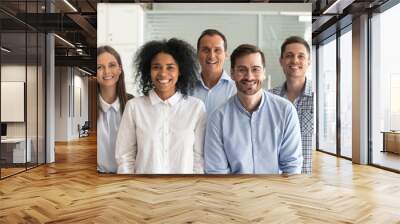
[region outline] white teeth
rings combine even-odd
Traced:
[[[244,81],[241,83],[248,85],[256,84],[256,81]]]
[[[207,64],[216,64],[218,62],[212,61],[206,61]]]
[[[104,76],[103,79],[105,80],[109,80],[113,78],[113,76]]]
[[[162,83],[160,84],[165,84],[169,82],[169,80],[158,80],[158,82]]]

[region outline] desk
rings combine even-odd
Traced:
[[[400,154],[400,131],[390,131],[386,132],[382,132],[383,134],[383,152],[390,152],[398,154]]]
[[[31,162],[31,143],[32,143],[30,138],[28,138],[26,142],[28,143],[27,146],[28,146],[26,152],[25,151],[25,138],[7,138],[5,139],[1,139],[1,155],[2,159],[5,159],[6,163],[20,163]],[[27,161],[24,160],[27,158]]]

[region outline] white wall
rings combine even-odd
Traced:
[[[19,64],[3,64],[1,67],[1,81],[24,82],[26,86],[26,107],[24,101],[21,110],[24,115],[26,111],[26,120],[22,122],[7,122],[7,137],[14,138],[25,138],[25,134],[31,143],[30,147],[32,152],[32,161],[35,162],[38,157],[40,163],[44,163],[44,133],[45,135],[44,127],[45,123],[44,118],[44,84],[43,79],[44,75],[42,72],[42,67],[29,65],[27,66]],[[13,108],[7,107],[2,107],[1,110],[13,110]],[[22,95],[24,94],[24,90],[20,90]],[[9,113],[16,113],[13,111],[6,111]]]
[[[266,71],[268,79],[264,83],[265,88],[273,87],[281,84],[285,78],[279,63],[280,46],[285,39],[292,35],[302,36],[311,44],[311,4],[276,4],[254,3],[223,3],[203,4],[163,3],[141,4],[149,7],[142,9],[140,4],[98,4],[98,46],[106,43],[116,47],[123,46],[121,57],[130,56],[127,60],[123,59],[123,63],[127,63],[127,77],[127,91],[135,95],[136,86],[131,78],[133,73],[131,67],[132,57],[140,43],[141,37],[146,42],[150,40],[171,38],[176,37],[186,41],[196,48],[197,39],[203,30],[210,28],[218,29],[227,37],[228,47],[228,54],[240,44],[247,43],[259,46],[264,52],[266,56]],[[225,65],[225,70],[229,73],[230,67],[228,56]],[[310,21],[300,21],[300,14],[304,20],[306,16]],[[121,26],[114,25],[122,23],[127,25]],[[130,45],[125,38],[131,40]],[[117,37],[121,39],[119,44]]]
[[[55,141],[67,141],[79,138],[78,128],[78,124],[83,125],[84,122],[88,120],[88,78],[85,76],[77,69],[70,67],[56,67],[55,72],[56,73],[55,80],[56,91],[55,92]]]
[[[129,4],[115,3],[111,4],[101,3],[97,3],[97,46],[108,45],[112,46],[120,54],[125,76],[125,81],[127,92],[134,95],[138,95],[135,83],[134,76],[135,71],[133,66],[134,54],[143,43],[143,27],[144,13],[141,5],[128,3]]]
[[[32,66],[25,67],[25,65],[11,64],[8,65],[2,65],[1,68],[1,80],[4,81],[13,81],[24,82],[26,83],[25,77],[26,73],[26,68],[29,74],[33,69],[37,69]],[[25,137],[25,122],[7,122],[7,136],[10,137]],[[27,95],[28,97],[37,96],[32,93],[28,93]],[[7,110],[10,108],[1,108],[1,110]],[[27,120],[31,120],[29,116]],[[31,100],[27,99],[29,103]]]

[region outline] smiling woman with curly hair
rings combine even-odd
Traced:
[[[144,96],[135,98],[127,103],[117,138],[116,149],[116,158],[118,165],[118,173],[129,174],[139,173],[144,174],[170,174],[203,173],[203,148],[206,117],[204,104],[200,100],[187,95],[196,80],[197,64],[194,48],[184,41],[173,38],[169,40],[149,42],[139,49],[135,61],[137,76],[141,90]]]

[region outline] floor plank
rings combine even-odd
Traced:
[[[314,169],[312,175],[300,175],[287,177],[266,175],[212,176],[200,176],[188,175],[184,176],[168,175],[147,176],[99,175],[96,171],[96,141],[94,136],[67,143],[56,143],[56,163],[42,166],[0,181],[0,223],[150,223],[400,223],[400,175],[369,166],[354,165],[349,161],[318,152],[314,153]]]

